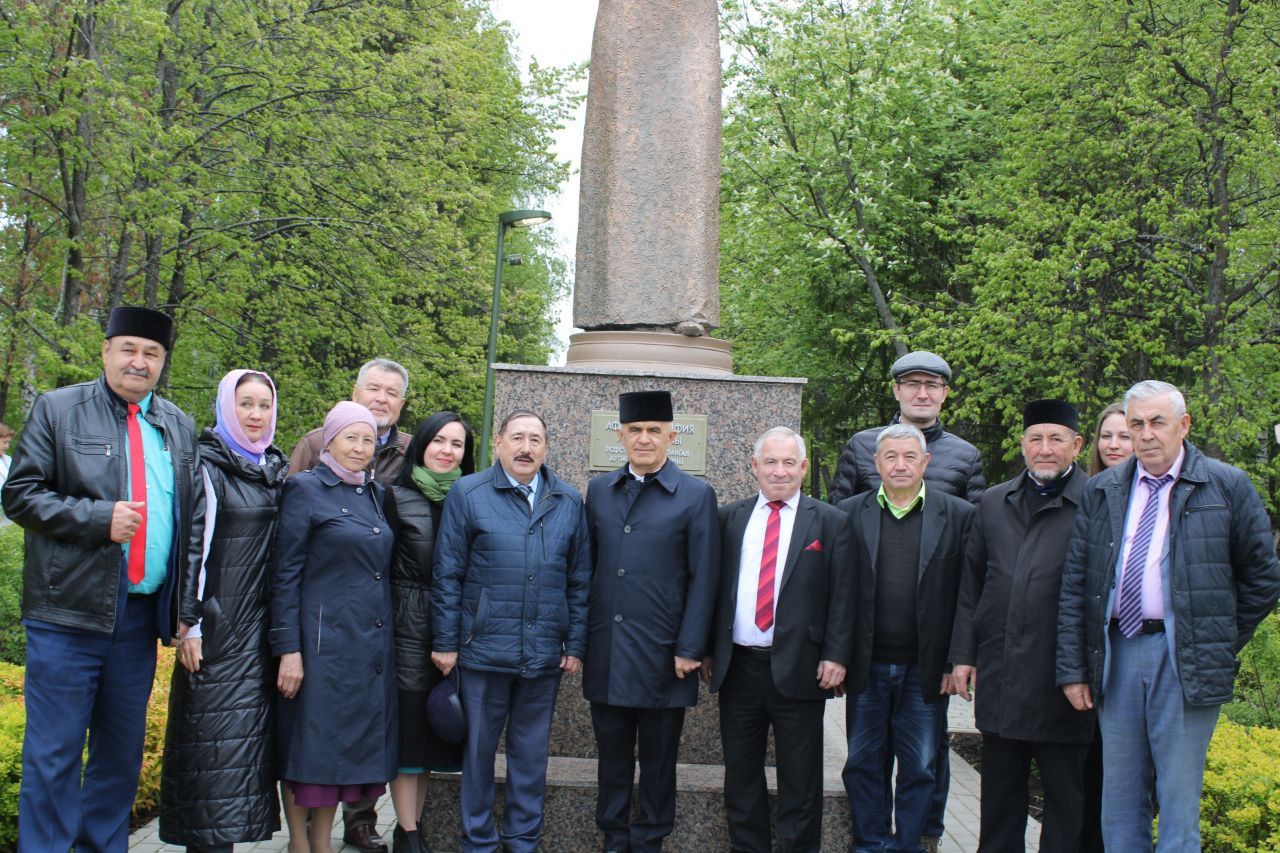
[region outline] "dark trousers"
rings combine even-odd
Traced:
[[[1032,758],[1036,761],[1044,789],[1045,805],[1041,831],[1040,847],[1041,853],[1076,853],[1080,837],[1083,803],[1083,768],[1089,744],[1036,742],[1008,739],[983,732],[979,853],[1021,853],[1025,849],[1028,797],[1028,781]]]
[[[127,848],[128,821],[139,778],[145,733],[146,711],[155,672],[157,632],[155,601],[151,598],[126,600],[122,590],[114,634],[102,634],[73,630],[36,621],[26,622],[27,658],[25,692],[26,718],[19,799],[19,851],[35,853],[74,848],[80,853],[118,852]],[[81,757],[88,732],[88,758],[81,776]]]
[[[460,795],[461,819],[460,851],[531,853],[538,848],[544,824],[544,809],[550,728],[561,677],[561,672],[529,678],[515,674],[464,669],[460,675],[460,694],[467,721],[467,726]],[[500,834],[492,817],[495,794],[495,760],[498,742],[506,728],[505,754],[507,775],[504,790],[504,820]]]
[[[1084,853],[1104,853],[1104,846],[1101,822],[1103,776],[1103,762],[1101,734],[1095,725],[1095,733],[1086,758],[1083,776],[1083,795],[1084,799],[1080,850]]]
[[[768,652],[735,647],[725,680],[719,692],[720,723],[725,763],[724,795],[731,848],[736,853],[770,853],[772,849],[770,829],[770,805],[765,773],[768,729],[773,726],[777,767],[777,850],[786,853],[820,850],[822,817],[823,720],[826,700],[791,699],[776,691]]]
[[[663,841],[671,832],[675,822],[676,767],[679,743],[685,714],[685,707],[652,709],[622,707],[592,702],[591,709],[598,754],[598,795],[595,823],[604,834],[604,846],[608,849],[630,850],[636,853],[661,850]],[[630,821],[632,792],[637,758],[640,766],[639,789],[639,814],[635,822]]]

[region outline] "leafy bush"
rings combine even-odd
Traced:
[[[1280,850],[1280,748],[1280,731],[1261,727],[1248,728],[1222,718],[1211,743],[1206,764],[1201,805],[1201,828],[1203,849],[1209,853],[1271,851]]]
[[[1242,725],[1251,726],[1261,725],[1280,730],[1280,611],[1273,611],[1260,625],[1254,637],[1241,653],[1241,666],[1235,683],[1235,699],[1225,707],[1224,712],[1229,719]]]
[[[21,775],[21,752],[26,719],[23,697],[23,667],[0,662],[0,850],[12,850],[16,845],[18,829],[18,804]],[[160,771],[168,709],[169,686],[174,663],[174,651],[165,647],[160,650],[147,719],[142,772],[133,811],[135,816],[149,815],[155,811],[159,802]]]
[[[25,664],[25,633],[21,623],[22,568],[24,549],[22,528],[11,524],[0,529],[0,661],[20,665]]]

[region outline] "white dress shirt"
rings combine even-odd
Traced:
[[[769,648],[773,642],[773,626],[762,632],[755,623],[759,580],[767,522],[771,512],[768,500],[760,493],[743,535],[739,570],[737,602],[732,632],[733,644]],[[800,496],[799,489],[780,508],[780,532],[774,580],[774,606],[776,615],[777,602]]]

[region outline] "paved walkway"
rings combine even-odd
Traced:
[[[953,750],[951,756],[951,787],[946,816],[946,835],[941,848],[948,853],[972,853],[978,849],[980,778],[977,772]],[[153,821],[131,834],[129,849],[138,853],[183,853],[184,848],[162,844],[158,836],[158,821]],[[949,726],[953,732],[974,732],[972,705],[953,698],[949,710]],[[272,840],[258,843],[235,845],[236,853],[267,851],[282,853],[287,850],[287,832],[279,832]],[[389,794],[378,802],[379,826],[389,846],[395,820]],[[844,712],[841,699],[828,704],[827,725],[843,730]],[[1026,851],[1038,851],[1039,823],[1029,819],[1026,843]],[[337,820],[333,837],[335,851],[352,850],[341,843],[341,821]],[[587,853],[587,851],[548,851],[548,853]]]

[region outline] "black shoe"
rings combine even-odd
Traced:
[[[362,823],[347,828],[343,837],[344,843],[353,847],[363,853],[388,853],[388,848],[378,835],[374,826]]]
[[[432,853],[419,830],[407,831],[397,823],[393,833],[392,853]]]

